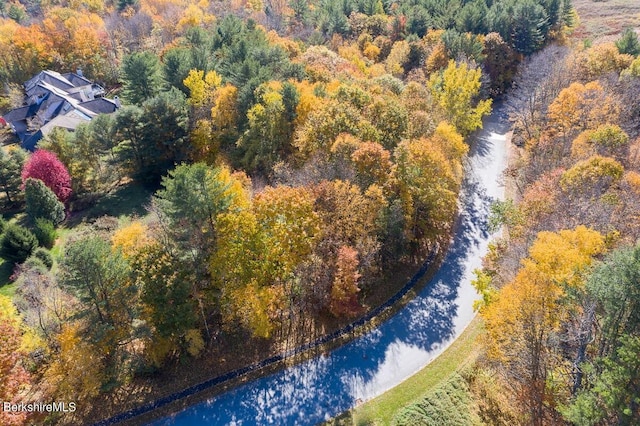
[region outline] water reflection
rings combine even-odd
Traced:
[[[502,189],[498,182],[505,163],[505,144],[506,122],[499,109],[485,125],[485,130],[476,135],[476,142],[471,151],[461,201],[461,210],[453,242],[439,271],[419,295],[394,316],[377,328],[328,354],[266,377],[256,380],[155,423],[157,425],[189,425],[193,424],[232,425],[273,424],[283,425],[314,424],[331,418],[363,401],[379,395],[416,372],[441,352],[451,340],[463,330],[473,317],[472,305],[476,294],[470,283],[473,270],[481,266],[481,257],[486,251],[488,241],[487,218],[491,201],[502,196]]]

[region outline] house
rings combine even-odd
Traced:
[[[81,72],[61,74],[55,71],[45,70],[24,83],[25,95],[25,105],[21,107],[10,111],[0,118],[0,124],[5,124],[11,127],[19,139],[22,147],[28,150],[34,150],[39,140],[54,128],[58,127],[74,130],[79,124],[89,121],[98,114],[107,114],[115,112],[120,106],[117,96],[114,100],[103,97],[105,92],[102,87],[85,78]]]

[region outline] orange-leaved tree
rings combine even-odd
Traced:
[[[358,270],[358,252],[350,246],[343,246],[339,248],[336,264],[336,271],[331,290],[331,300],[329,310],[336,316],[355,316],[360,312],[362,308],[358,301],[358,293],[360,290],[358,286],[358,281],[360,277]]]

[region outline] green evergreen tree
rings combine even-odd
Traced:
[[[118,144],[116,149],[121,161],[128,165],[133,177],[147,181],[157,181],[162,174],[186,157],[186,142],[188,127],[188,110],[185,94],[173,87],[170,91],[161,93],[153,98],[147,100],[140,106],[131,105],[121,108],[116,115],[115,120],[117,130],[116,137]]]
[[[119,12],[120,11],[122,11],[128,7],[133,7],[137,6],[138,2],[138,0],[118,0],[117,3]]]
[[[163,189],[157,192],[156,200],[163,214],[169,219],[176,242],[187,241],[195,237],[199,237],[205,240],[203,248],[207,246],[215,236],[216,218],[219,214],[226,211],[232,203],[235,195],[229,192],[230,182],[228,176],[224,177],[224,171],[219,168],[213,168],[203,163],[197,163],[192,165],[179,165],[162,180]]]
[[[476,63],[480,63],[484,60],[483,51],[483,43],[478,40],[473,34],[467,33],[461,33],[453,29],[449,29],[441,36],[446,49],[448,57],[457,60],[462,57],[467,59],[476,61]]]
[[[615,42],[616,46],[621,54],[628,54],[637,57],[640,53],[640,42],[637,34],[633,28],[626,28],[622,34],[621,38]]]
[[[38,246],[38,242],[35,236],[27,229],[18,225],[10,223],[6,226],[3,234],[0,240],[0,257],[15,264],[24,262],[35,250]]]
[[[561,7],[561,0],[542,0],[540,3],[544,8],[547,14],[549,20],[549,24],[551,27],[555,27],[560,24],[562,24]]]
[[[432,25],[432,20],[430,16],[427,11],[423,8],[419,6],[415,6],[408,11],[407,18],[406,27],[408,32],[422,38],[428,31]]]
[[[136,310],[137,289],[131,283],[129,279],[130,268],[120,252],[112,250],[110,242],[96,235],[88,235],[67,245],[57,276],[58,281],[62,287],[75,296],[80,303],[78,317],[87,318],[85,331],[90,341],[100,345],[113,355],[120,342],[129,338],[131,321],[135,318]]]
[[[20,148],[11,150],[7,153],[4,149],[0,148],[0,191],[4,193],[5,197],[5,204],[9,206],[22,201],[22,192],[21,188],[22,184],[21,173],[27,158],[26,152]]]
[[[614,353],[605,357],[599,357],[595,361],[582,366],[586,374],[587,382],[586,388],[579,392],[571,404],[560,409],[565,418],[573,424],[593,426],[603,424],[632,425],[640,424],[640,336],[626,334],[619,337],[620,345]]]
[[[573,8],[572,0],[562,0],[562,19],[565,26],[572,27],[575,23],[575,12]]]
[[[115,134],[116,132],[114,120],[114,116],[111,114],[100,114],[93,118],[89,124],[93,146],[92,148],[97,151],[98,149],[102,154],[109,153],[113,154],[116,143]]]
[[[624,334],[640,334],[640,245],[634,248],[618,250],[610,254],[602,265],[596,268],[588,280],[586,286],[587,293],[598,305],[601,316],[599,346],[598,353],[607,355],[615,352],[618,337]]]
[[[41,180],[28,178],[25,183],[25,192],[26,212],[29,219],[33,224],[39,218],[50,220],[53,224],[57,224],[63,221],[65,217],[65,209],[63,204],[58,200],[56,196]]]
[[[186,140],[188,132],[188,108],[185,94],[176,88],[161,93],[142,104],[142,114],[139,118],[142,132],[142,142],[141,153],[146,159],[146,167],[138,171],[138,175],[147,180],[156,180],[176,163],[186,159]]]
[[[514,23],[514,6],[513,2],[494,2],[492,6],[490,7],[485,19],[486,19],[487,26],[489,31],[499,33],[502,39],[506,42],[513,46],[513,37],[512,30]]]
[[[119,161],[133,173],[146,167],[147,161],[143,151],[144,139],[144,135],[142,123],[142,116],[143,112],[142,108],[136,105],[127,105],[120,108],[115,117],[115,138],[117,142],[115,151]]]
[[[184,79],[187,77],[190,70],[191,69],[190,64],[189,50],[185,48],[180,47],[168,50],[163,56],[162,71],[163,69],[163,77],[168,88],[174,87],[186,94],[189,93],[183,83]]]
[[[44,265],[47,269],[51,269],[51,268],[53,264],[53,256],[52,256],[50,251],[42,247],[38,247],[34,252],[31,257],[39,259]]]
[[[57,237],[57,233],[54,224],[50,220],[43,218],[35,218],[35,225],[33,229],[33,232],[36,237],[38,241],[40,246],[48,248],[52,248],[55,243]]]
[[[469,32],[475,34],[485,34],[487,31],[486,20],[485,18],[488,12],[487,6],[484,0],[476,0],[465,4],[465,5],[460,11],[456,18],[456,28],[461,32]]]
[[[515,49],[520,53],[525,55],[529,55],[540,49],[544,44],[550,28],[549,16],[544,8],[540,5],[531,0],[526,0],[516,3],[513,10],[512,43]]]
[[[8,12],[7,16],[18,23],[23,23],[28,17],[27,13],[24,7],[21,3],[16,4],[11,2]]]
[[[297,22],[302,24],[306,24],[309,16],[310,11],[309,6],[309,2],[306,0],[290,0],[289,6],[293,12],[293,19]]]
[[[138,105],[160,93],[162,86],[162,79],[160,69],[160,64],[157,56],[150,52],[145,52],[132,53],[124,58],[121,69],[121,80],[123,84],[123,96],[130,103]]]

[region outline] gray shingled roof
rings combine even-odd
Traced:
[[[53,71],[44,70],[24,83],[27,106],[21,107],[8,112],[3,118],[11,126],[18,136],[23,146],[28,149],[33,149],[40,138],[54,127],[62,127],[73,130],[81,121],[90,121],[96,114],[116,112],[118,106],[115,101],[100,97],[104,92],[103,88],[80,75],[76,73],[61,74]]]
[[[96,99],[85,102],[80,103],[79,105],[97,114],[104,113],[108,114],[115,112],[118,107],[115,101],[105,98],[96,98]]]

